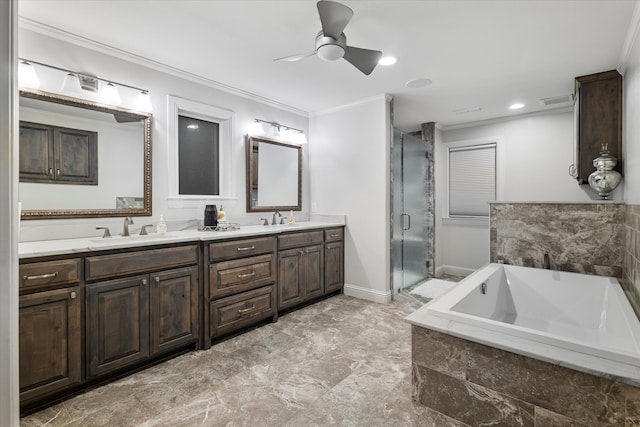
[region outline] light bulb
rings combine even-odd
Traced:
[[[294,142],[302,145],[307,144],[307,140],[305,135],[304,132],[299,132],[295,134],[294,138]]]
[[[61,87],[61,92],[66,93],[80,93],[82,89],[81,88],[79,78],[75,74],[71,73],[67,73],[64,78],[63,83]]]
[[[147,112],[152,112],[153,110],[153,105],[152,105],[150,96],[147,91],[143,90],[138,95],[136,103],[136,108],[139,110]]]
[[[293,138],[293,134],[290,128],[285,128],[280,132],[280,136],[283,140],[287,141],[291,141]]]
[[[122,102],[117,88],[116,86],[109,82],[102,90],[101,95],[103,102],[114,105],[118,105]]]
[[[32,64],[31,64],[26,61],[21,61],[19,65],[18,76],[19,86],[24,87],[32,88],[36,89],[40,87],[40,83],[34,68]]]
[[[250,125],[249,130],[248,134],[252,135],[262,135],[264,132],[263,127],[261,123],[257,121],[255,121]]]

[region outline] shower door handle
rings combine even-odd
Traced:
[[[411,227],[411,218],[409,214],[407,213],[402,213],[401,216],[403,218],[402,229],[403,230],[405,231],[410,229]],[[404,220],[404,219],[406,216],[407,220],[406,222]],[[405,222],[407,225],[405,229],[405,226]]]

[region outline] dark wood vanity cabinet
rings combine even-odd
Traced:
[[[617,158],[618,162],[615,170],[623,174],[622,126],[623,108],[622,76],[615,70],[605,72],[577,77],[575,83],[577,101],[576,116],[576,178],[580,184],[587,184],[589,175],[596,170],[592,161],[602,153],[602,146],[606,145],[610,154]]]
[[[85,185],[98,185],[98,166],[97,133],[92,131],[81,130],[21,121],[20,126],[20,144],[19,169],[21,182],[54,183]]]
[[[141,362],[166,352],[199,342],[198,254],[197,245],[175,247],[87,257],[85,262],[87,279],[86,320],[87,348],[87,372],[89,378],[113,372]],[[109,280],[91,281],[108,277],[125,276],[129,274],[135,275]],[[147,271],[152,271],[147,274],[139,274]],[[179,264],[188,266],[178,268]]]
[[[324,291],[324,263],[323,230],[285,234],[278,236],[278,269],[279,273],[278,282],[278,310],[286,309],[323,295]]]
[[[80,258],[64,260],[26,263],[20,265],[19,330],[19,375],[21,404],[25,405],[52,394],[61,392],[82,382],[82,327],[81,314],[82,310],[81,267]]]
[[[334,228],[325,230],[324,261],[324,265],[325,271],[324,276],[325,294],[340,290],[344,287],[344,255],[343,228]]]
[[[208,279],[206,302],[209,314],[205,319],[207,331],[205,346],[209,345],[211,340],[270,318],[275,321],[277,317],[276,304],[276,263],[275,259],[276,237],[269,236],[209,243],[205,248],[206,272]]]

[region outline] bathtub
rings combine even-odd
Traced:
[[[446,294],[430,302],[406,318],[410,323],[534,358],[636,385],[640,384],[640,324],[617,280],[613,278],[499,264],[489,264],[466,278]]]

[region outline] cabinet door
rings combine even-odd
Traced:
[[[198,268],[194,267],[184,268],[151,274],[150,301],[150,307],[151,355],[197,341],[199,337],[198,304]]]
[[[325,244],[325,293],[329,293],[341,289],[344,283],[344,273],[343,242],[339,241]]]
[[[148,275],[142,275],[129,278],[102,282],[87,285],[87,303],[86,307],[87,319],[86,325],[87,351],[87,362],[89,376],[95,376],[114,371],[145,359],[149,357],[149,290]]]
[[[94,185],[98,184],[97,132],[57,127],[54,130],[54,148],[56,169],[55,170],[55,180],[63,182],[67,182],[75,184]]]
[[[53,129],[49,126],[33,123],[21,121],[19,142],[20,146],[19,155],[19,170],[21,182],[43,182],[52,181],[54,177],[53,139]]]
[[[324,295],[324,253],[322,245],[306,247],[303,250],[303,263],[304,267],[303,272],[303,284],[302,288],[304,293],[303,298],[306,300],[318,297]]]
[[[21,403],[29,402],[40,397],[80,383],[82,379],[81,344],[81,305],[80,290],[78,286],[20,296],[19,307],[19,351]]]
[[[302,270],[302,249],[292,249],[278,252],[278,266],[279,270],[278,281],[278,309],[286,308],[303,302],[303,294],[301,278]]]

